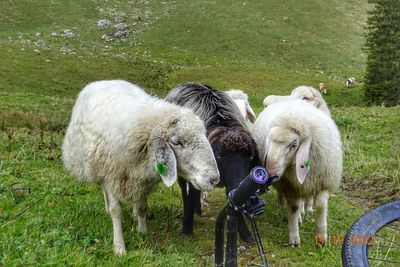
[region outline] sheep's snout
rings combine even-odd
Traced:
[[[203,182],[206,188],[201,190],[210,191],[212,190],[219,184],[220,180],[220,174],[214,158],[212,158],[213,164],[209,164],[213,167],[210,167],[203,169],[202,174],[200,177],[204,177],[203,180],[204,178]]]
[[[217,164],[213,155],[211,146],[203,151],[208,153],[198,153],[197,156],[192,156],[192,160],[191,171],[188,172],[189,176],[188,181],[192,183],[195,188],[202,191],[209,191],[213,190],[215,186],[219,183],[220,179],[220,175]]]
[[[219,180],[220,182],[219,176],[214,176],[216,177],[212,177],[210,180],[211,185],[215,187],[217,184],[218,186]]]
[[[220,176],[218,170],[216,174],[214,171],[214,174],[210,175],[195,175],[195,176],[194,180],[190,181],[195,188],[201,191],[212,191],[220,181]]]
[[[266,166],[265,166],[270,176],[276,176],[281,177],[283,175],[284,169],[278,161],[267,160],[266,162]]]

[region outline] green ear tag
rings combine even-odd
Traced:
[[[310,167],[311,163],[311,161],[309,159],[305,161],[305,163],[306,167]]]
[[[168,166],[164,164],[164,163],[160,161],[160,162],[157,163],[156,168],[157,173],[163,176],[167,176],[168,172]]]
[[[250,113],[247,113],[247,116],[251,124],[253,124],[254,123],[253,118]]]

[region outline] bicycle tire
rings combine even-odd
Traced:
[[[364,244],[354,244],[353,241],[355,236],[372,237],[381,229],[387,225],[395,221],[400,220],[400,201],[394,201],[380,206],[366,213],[356,222],[348,230],[344,239],[342,251],[342,265],[345,267],[360,267],[369,266],[368,261],[368,241]]]

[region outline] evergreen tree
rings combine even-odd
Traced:
[[[375,9],[369,12],[368,24],[367,28],[368,30],[366,48],[368,54],[366,79],[364,88],[365,98],[369,104],[383,104],[391,106],[400,104],[400,0],[369,0],[369,2],[375,5]]]

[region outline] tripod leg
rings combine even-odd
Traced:
[[[237,244],[238,222],[238,212],[234,210],[233,206],[228,206],[227,227],[227,234],[226,255],[226,262],[225,266],[230,267],[237,267]]]
[[[258,230],[254,217],[250,217],[249,219],[251,223],[254,236],[255,236],[256,241],[259,254],[260,257],[262,261],[263,266],[269,266],[268,259],[267,261],[266,253],[262,244],[262,243]]]
[[[224,227],[227,214],[227,207],[225,206],[218,215],[215,226],[215,266],[220,267],[224,266],[223,265],[224,259]]]

